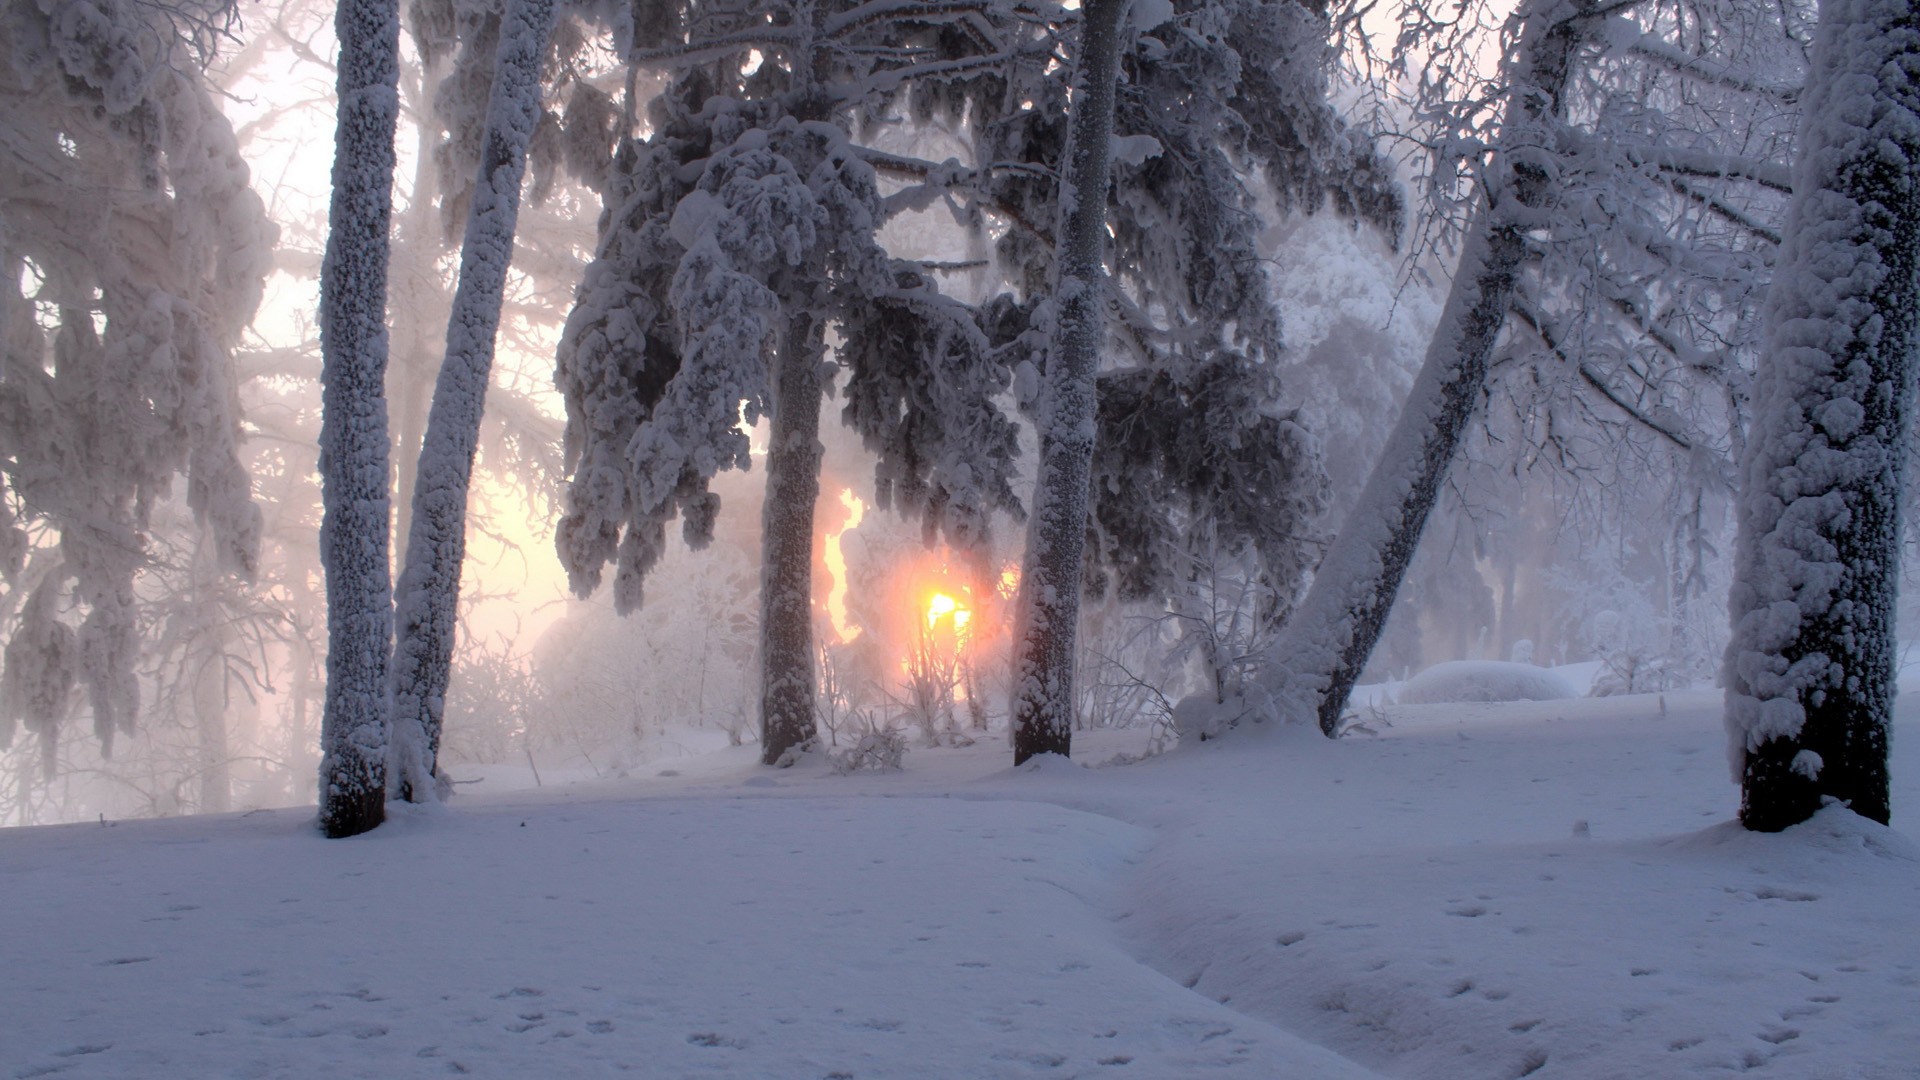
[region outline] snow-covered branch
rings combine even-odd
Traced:
[[[1796,86],[1779,86],[1754,78],[1734,67],[1707,56],[1685,52],[1676,48],[1660,34],[1642,34],[1633,41],[1630,50],[1634,55],[1647,59],[1677,74],[1727,89],[1756,95],[1783,104],[1792,104],[1798,101],[1801,89]]]

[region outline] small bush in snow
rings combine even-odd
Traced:
[[[863,734],[853,746],[830,755],[833,772],[837,775],[846,775],[860,771],[899,771],[903,766],[903,759],[908,750],[907,741],[899,730],[892,728],[874,728]]]
[[[1549,670],[1526,664],[1495,661],[1454,661],[1435,665],[1409,679],[1397,697],[1400,704],[1427,704],[1465,702],[1541,701],[1566,699],[1578,696],[1577,691],[1561,676]]]

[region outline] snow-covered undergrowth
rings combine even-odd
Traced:
[[[1553,670],[1525,663],[1497,661],[1448,661],[1429,667],[1405,682],[1398,695],[1398,702],[1408,704],[1531,701],[1555,701],[1579,696],[1579,692],[1568,680]]]
[[[1693,1077],[1745,1071],[1784,1078],[1910,1079],[1920,1043],[1920,850],[1902,835],[1835,810],[1780,837],[1734,829],[1715,694],[1542,702],[1384,708],[1377,734],[1330,743],[1302,732],[1252,730],[1133,766],[1086,769],[1052,758],[1012,771],[999,744],[913,752],[902,771],[834,776],[823,759],[777,774],[752,765],[752,747],[674,762],[649,779],[488,793],[498,773],[443,810],[405,813],[363,839],[323,841],[304,811],[0,831],[0,881],[6,882],[0,1077],[720,1076],[750,1078],[905,1077]],[[1909,717],[1895,739],[1896,815],[1920,798],[1920,754]],[[1078,752],[1095,763],[1129,747],[1084,737]]]

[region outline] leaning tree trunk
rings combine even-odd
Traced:
[[[1122,20],[1130,0],[1089,0],[1083,5],[1079,68],[1061,197],[1063,225],[1055,290],[1057,321],[1040,410],[1042,447],[1020,589],[1014,659],[1015,681],[1011,708],[1015,765],[1037,754],[1069,755],[1074,707],[1073,675],[1097,400],[1095,377],[1103,330],[1105,221]]]
[[[541,65],[554,16],[554,0],[512,0],[503,16],[495,71],[487,108],[487,129],[462,248],[461,267],[447,333],[446,355],[439,372],[420,456],[404,567],[399,581],[392,700],[392,761],[401,798],[419,802],[436,793],[437,762],[454,642],[469,489],[514,238],[528,147],[540,116]]]
[[[775,372],[763,520],[761,655],[761,759],[767,766],[792,764],[792,753],[815,740],[815,674],[812,629],[812,577],[814,513],[819,491],[822,448],[819,438],[819,417],[823,393],[820,371],[824,327],[813,315],[800,312],[789,317]]]
[[[1513,78],[1508,123],[1498,163],[1470,230],[1441,320],[1388,443],[1301,604],[1257,677],[1281,720],[1301,719],[1313,712],[1326,735],[1336,736],[1348,697],[1377,642],[1451,462],[1485,389],[1489,360],[1505,322],[1528,249],[1528,224],[1551,195],[1553,127],[1582,31],[1593,25],[1584,7],[1564,17],[1528,13]]]
[[[1744,451],[1725,684],[1730,750],[1742,790],[1741,823],[1771,832],[1804,821],[1831,799],[1883,824],[1889,820],[1888,735],[1894,694],[1895,610],[1900,554],[1900,496],[1913,409],[1916,347],[1920,347],[1920,183],[1911,163],[1920,159],[1920,12],[1907,0],[1823,0],[1820,13],[1792,200],[1766,314],[1766,339],[1755,382],[1753,425]]]
[[[384,816],[387,675],[392,621],[389,558],[388,437],[383,382],[387,356],[386,308],[388,247],[397,111],[398,0],[341,0],[336,11],[338,116],[328,239],[322,271],[321,329],[323,403],[320,464],[324,506],[320,543],[326,576],[329,646],[320,785],[320,822],[327,837],[350,837],[376,827]]]

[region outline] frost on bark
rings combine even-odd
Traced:
[[[1570,8],[1546,2],[1526,13],[1496,170],[1482,197],[1434,339],[1381,457],[1301,604],[1258,678],[1280,720],[1316,715],[1324,733],[1336,736],[1348,696],[1377,641],[1452,460],[1486,387],[1488,363],[1507,318],[1529,249],[1528,233],[1551,198],[1554,163],[1553,124],[1583,32],[1594,25],[1587,5]]]
[[[398,14],[396,0],[342,0],[336,13],[338,116],[328,239],[322,272],[321,325],[323,405],[320,464],[325,502],[320,544],[326,576],[329,639],[328,676],[323,719],[320,822],[328,837],[347,837],[373,829],[382,821],[386,774],[388,666],[392,621],[389,557],[388,434],[383,384],[387,355],[386,286],[397,102]]]
[[[1129,0],[1091,0],[1084,6],[1078,77],[1061,196],[1061,251],[1053,297],[1057,320],[1040,408],[1042,444],[1021,582],[1014,660],[1015,680],[1011,710],[1016,765],[1037,754],[1069,754],[1074,706],[1072,680],[1087,519],[1088,482],[1095,437],[1096,406],[1095,377],[1103,326],[1105,221],[1121,25]]]
[[[1920,153],[1920,14],[1907,0],[1826,0],[1821,6],[1801,145],[1777,274],[1768,298],[1766,341],[1755,382],[1753,423],[1743,459],[1725,686],[1731,757],[1742,788],[1741,821],[1751,830],[1776,831],[1806,819],[1831,799],[1883,824],[1889,817],[1887,746],[1895,676],[1894,610],[1900,547],[1899,497],[1912,415],[1920,293],[1920,180],[1913,167]]]
[[[418,802],[434,791],[444,706],[450,676],[464,546],[468,495],[514,239],[528,148],[540,117],[542,60],[554,17],[554,0],[513,0],[504,16],[478,175],[471,193],[458,283],[447,330],[446,353],[437,380],[419,460],[405,559],[398,586],[391,717],[392,761],[399,797]]]

